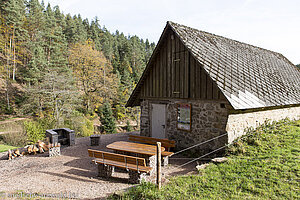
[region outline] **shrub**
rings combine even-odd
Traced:
[[[64,123],[65,127],[69,128],[75,131],[76,135],[77,136],[82,137],[86,137],[92,135],[94,131],[93,121],[92,121],[85,116],[81,113],[77,111],[74,111],[68,120],[64,120]]]
[[[25,121],[24,124],[24,129],[27,135],[29,142],[29,143],[33,144],[37,142],[39,140],[41,140],[45,138],[45,132],[47,129],[51,129],[54,128],[55,121],[54,120],[54,119],[47,117],[48,118],[43,118],[39,119],[36,121]]]

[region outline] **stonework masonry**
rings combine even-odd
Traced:
[[[176,141],[176,147],[179,149],[183,149],[210,139],[216,137],[225,133],[225,128],[226,126],[228,113],[226,108],[221,108],[221,103],[227,103],[225,102],[201,101],[192,101],[184,102],[182,100],[178,101],[173,101],[168,104],[167,109],[167,121],[166,128],[167,126],[166,134],[167,138],[171,139]],[[177,103],[190,103],[192,106],[192,126],[190,132],[179,130],[177,128]],[[227,135],[221,138],[200,146],[191,150],[190,153],[195,154],[204,154],[223,146],[227,143]]]
[[[149,101],[145,100],[143,101],[142,101],[140,105],[141,109],[140,124],[140,135],[144,136],[148,136],[148,137],[152,136],[150,134],[150,111],[149,107],[150,107]]]
[[[251,127],[255,128],[262,124],[267,120],[271,121],[278,121],[283,119],[288,118],[292,120],[299,120],[300,118],[300,106],[296,107],[295,107],[276,109],[263,111],[253,112],[238,114],[230,114],[228,118],[227,127],[226,125],[226,130],[228,133],[228,142],[231,143],[237,138],[243,135],[247,129]]]
[[[180,100],[172,99],[163,102],[157,101],[143,100],[141,103],[141,121],[140,125],[141,135],[151,137],[151,103],[162,103],[166,104],[166,138],[176,141],[176,148],[177,150],[186,148],[205,141],[223,134],[227,132],[229,136],[225,136],[194,149],[191,153],[202,154],[216,149],[230,143],[237,138],[243,135],[247,129],[251,127],[255,128],[263,123],[267,120],[276,121],[287,118],[292,119],[300,119],[300,106],[296,107],[285,108],[236,114],[229,114],[229,112],[232,108],[227,101],[216,101],[194,100]],[[190,103],[192,106],[192,127],[190,132],[177,129],[177,103]]]
[[[227,122],[228,114],[226,107],[229,106],[225,101],[221,101],[217,102],[213,101],[196,101],[175,100],[171,99],[166,105],[166,138],[176,141],[176,149],[181,149],[186,148],[198,143],[203,142],[214,137],[224,134]],[[192,126],[190,132],[177,129],[177,103],[190,103],[192,106]],[[160,103],[158,102],[144,100],[141,104],[141,135],[147,136],[151,137],[151,119],[150,114],[151,103]],[[208,143],[192,150],[192,153],[201,154],[218,148],[227,144],[227,135],[219,139]],[[226,104],[225,108],[221,108],[221,104]]]

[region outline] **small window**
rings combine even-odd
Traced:
[[[181,103],[177,104],[177,129],[183,130],[186,131],[191,131],[191,104],[186,104]]]
[[[220,106],[221,108],[225,108],[226,107],[224,103],[221,103]]]

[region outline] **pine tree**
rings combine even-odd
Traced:
[[[6,38],[6,46],[7,72],[8,76],[14,80],[16,79],[17,66],[20,61],[21,55],[17,55],[21,52],[22,43],[26,38],[26,31],[23,27],[24,23],[25,9],[24,1],[20,0],[8,0],[6,1],[2,1],[0,5],[0,10],[4,19]]]
[[[102,125],[105,132],[108,133],[115,133],[116,131],[115,119],[112,112],[111,105],[107,102],[103,104],[103,105],[98,113],[99,117],[100,117],[100,121]]]
[[[30,51],[29,62],[25,66],[22,72],[23,77],[24,81],[32,85],[37,83],[41,81],[43,77],[42,76],[44,72],[47,62],[44,50],[44,41],[43,34],[45,30],[45,19],[43,11],[44,8],[41,5],[38,0],[31,0],[26,4],[27,12],[26,17],[27,19],[26,28],[28,32],[29,39],[27,41],[26,46],[29,53]]]

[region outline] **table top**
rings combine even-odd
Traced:
[[[114,142],[106,146],[109,149],[120,151],[135,153],[147,155],[151,156],[156,155],[156,148],[158,148],[154,145],[145,144],[137,143],[122,141],[116,141],[118,142]],[[161,147],[161,152],[165,151],[165,147]]]

